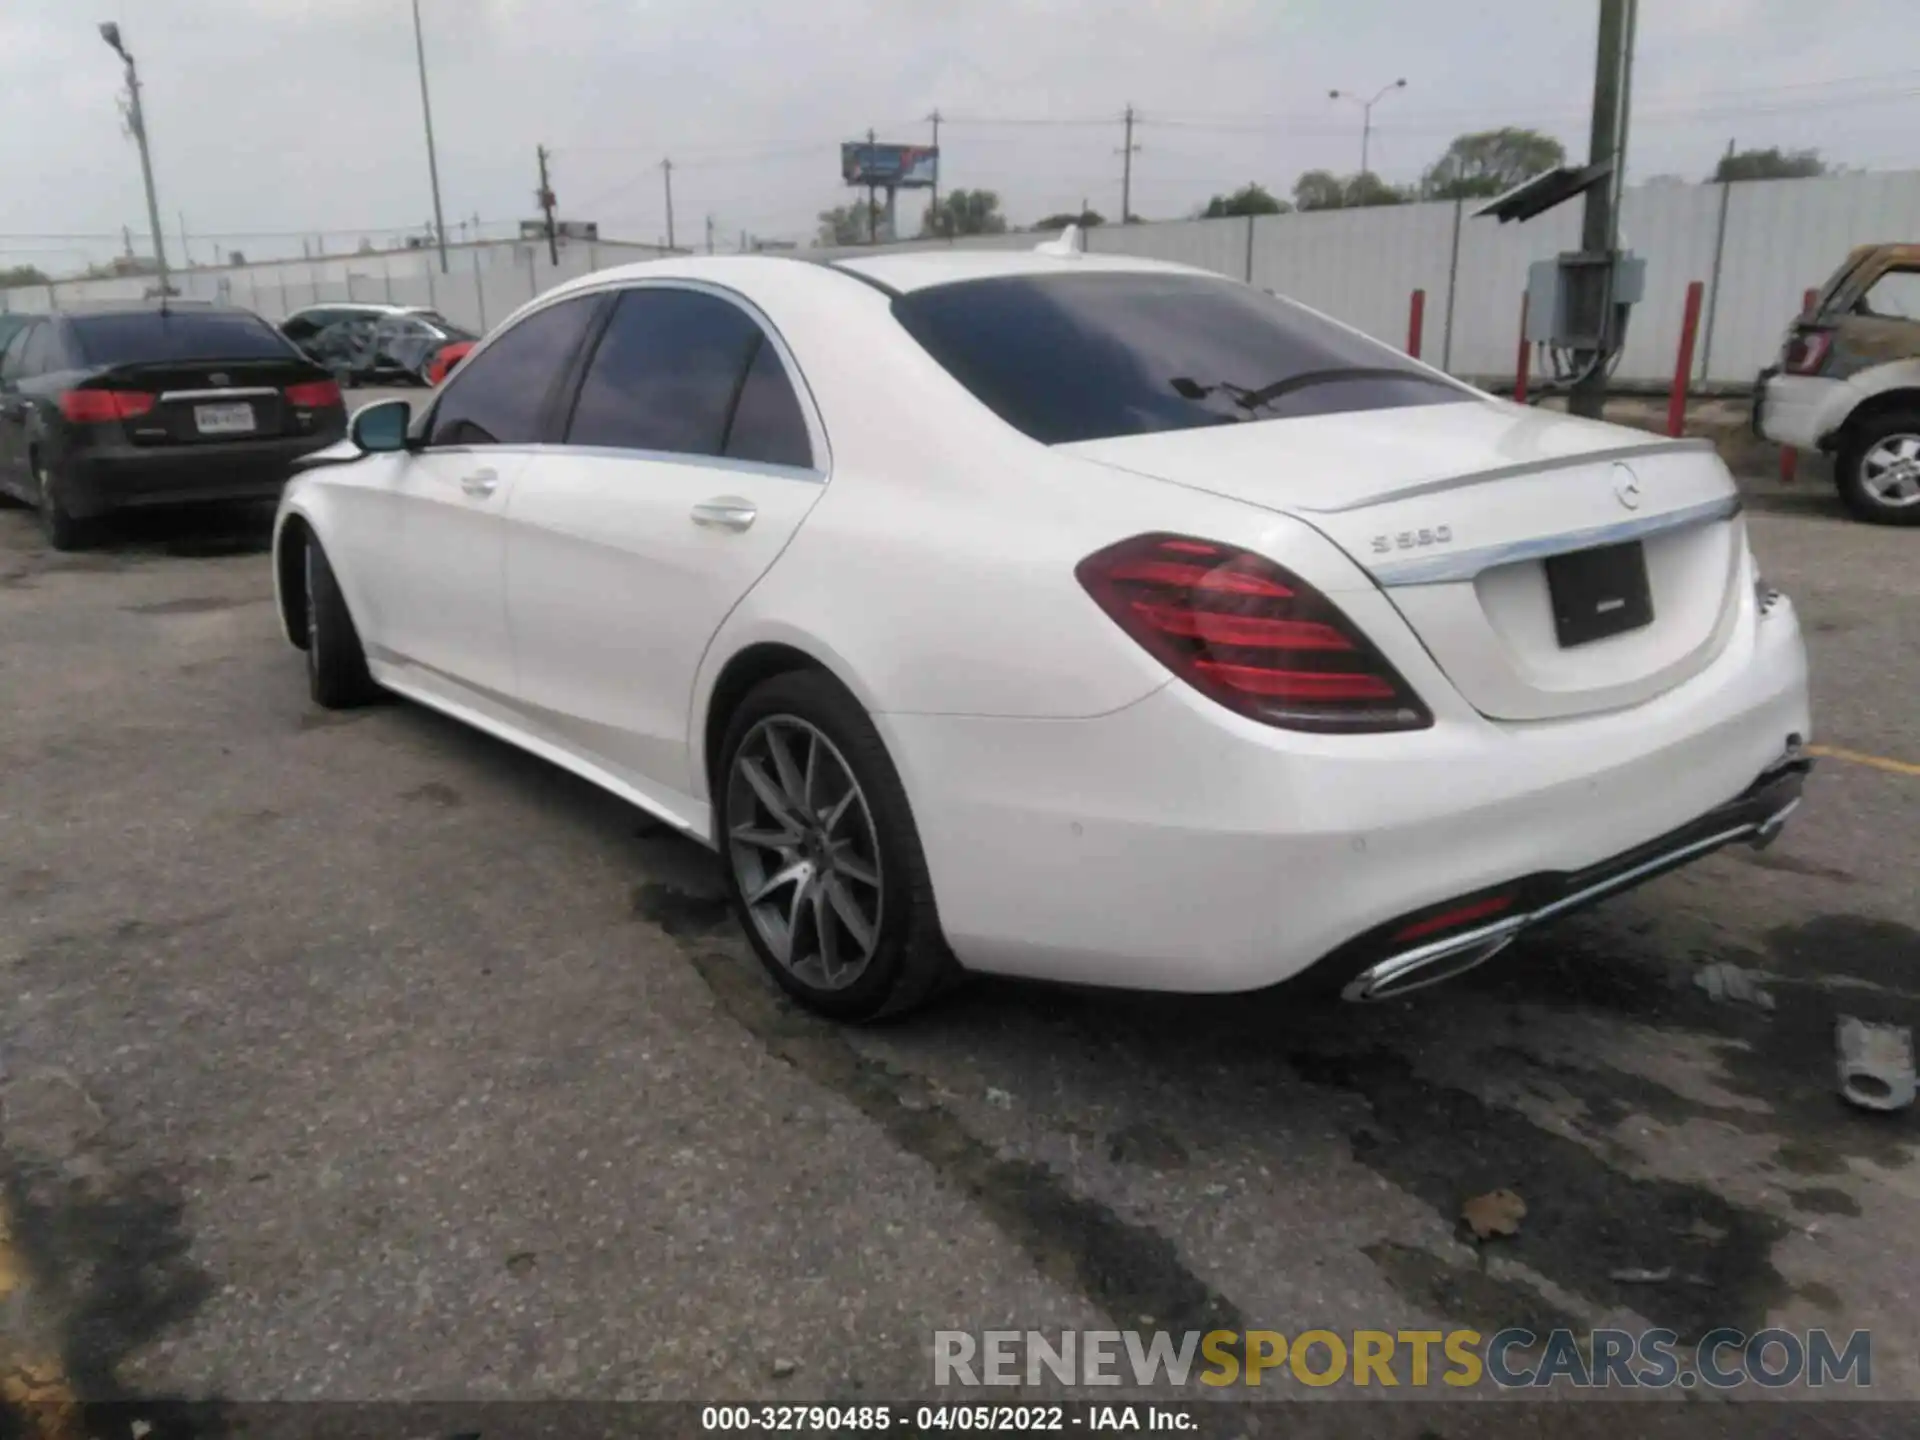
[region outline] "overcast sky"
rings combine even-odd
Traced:
[[[1509,123],[1541,127],[1584,153],[1597,0],[461,0],[421,0],[448,232],[477,214],[493,234],[532,213],[536,144],[550,145],[562,214],[599,221],[608,236],[652,241],[666,235],[660,158],[672,155],[677,241],[700,244],[709,213],[720,235],[808,236],[817,211],[842,201],[836,146],[874,127],[882,139],[925,142],[930,110],[944,112],[942,185],[994,188],[1016,224],[1087,202],[1111,217],[1119,212],[1123,107],[1138,107],[1133,208],[1150,219],[1188,214],[1215,192],[1255,179],[1282,193],[1305,168],[1358,169],[1361,112],[1326,95],[1408,81],[1376,108],[1371,167],[1393,181],[1412,181],[1457,132]],[[214,243],[258,257],[300,252],[299,233],[328,232],[329,250],[423,226],[432,213],[409,0],[5,0],[0,5],[0,265],[31,262],[61,273],[117,249],[120,227],[147,228],[138,162],[116,106],[120,65],[95,32],[98,19],[117,19],[141,68],[164,227],[176,256],[181,214],[203,261]],[[1648,0],[1641,8],[1629,174],[1703,176],[1727,143],[1819,148],[1829,160],[1871,169],[1920,168],[1920,17],[1912,0]]]

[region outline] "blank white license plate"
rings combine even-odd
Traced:
[[[198,433],[205,435],[228,435],[252,432],[255,428],[254,414],[251,405],[244,403],[237,404],[201,405],[194,408],[195,422]]]

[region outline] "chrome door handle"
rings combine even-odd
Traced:
[[[751,502],[735,497],[721,497],[717,499],[694,505],[691,514],[695,524],[708,528],[717,528],[744,532],[757,518],[757,509]]]
[[[498,485],[498,473],[491,468],[480,470],[462,477],[459,483],[462,489],[467,495],[478,498],[483,498],[492,494]]]

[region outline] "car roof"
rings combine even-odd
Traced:
[[[590,272],[544,293],[538,300],[637,281],[683,280],[735,286],[749,296],[776,287],[818,283],[824,276],[838,274],[890,294],[901,294],[938,285],[1003,276],[1111,272],[1182,274],[1224,280],[1213,271],[1131,256],[1086,254],[1060,255],[1027,250],[965,250],[942,247],[925,251],[830,257],[795,255],[671,256]]]
[[[402,305],[377,302],[344,301],[340,302],[321,302],[304,306],[291,313],[295,315],[318,311],[340,311],[371,315],[392,315],[437,313],[434,306]]]
[[[830,264],[878,282],[891,289],[904,293],[946,284],[998,277],[1052,275],[1091,272],[1132,272],[1212,274],[1192,267],[1131,256],[1084,253],[1061,254],[1032,250],[971,250],[942,247],[934,249],[839,257]]]
[[[214,301],[174,297],[162,303],[159,299],[145,300],[83,301],[63,305],[52,313],[52,318],[76,319],[109,316],[167,314],[179,313],[201,315],[210,313],[256,317],[254,312],[243,307],[224,305]]]

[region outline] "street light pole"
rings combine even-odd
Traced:
[[[419,0],[412,0],[412,16],[416,39],[416,51],[423,110],[424,125],[434,206],[436,240],[442,273],[449,273],[446,239],[428,86]]]
[[[128,120],[139,150],[160,294],[164,297],[171,291],[158,205],[142,104],[140,84],[134,59],[124,47],[118,24],[106,21],[98,27],[102,37],[124,62],[129,94]]]
[[[1408,82],[1403,77],[1384,87],[1369,99],[1363,99],[1354,93],[1337,89],[1329,91],[1329,98],[1344,99],[1361,105],[1363,109],[1363,122],[1361,174],[1369,173],[1371,116],[1371,109],[1385,96],[1395,90],[1405,88]]]

